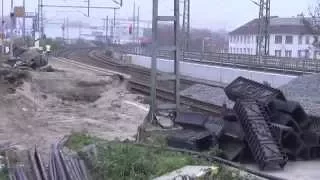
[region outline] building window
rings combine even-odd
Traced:
[[[303,57],[303,50],[298,50],[298,56],[299,58]]]
[[[281,50],[275,50],[275,56],[280,57],[282,56],[282,54]]]
[[[240,36],[240,43],[243,43],[243,36]]]
[[[304,37],[300,35],[299,38],[298,43],[301,44],[302,44],[303,38]]]
[[[276,37],[275,35],[275,44],[282,44],[282,36],[277,35]]]
[[[247,53],[250,54],[250,48],[247,48]]]
[[[240,54],[242,54],[242,48],[240,48]]]
[[[292,57],[292,50],[286,50],[285,53],[285,57]]]
[[[310,42],[310,37],[308,36],[306,36],[306,44],[309,44]]]
[[[320,51],[314,51],[314,59],[320,59]]]
[[[293,36],[286,36],[285,43],[288,44],[293,44]]]

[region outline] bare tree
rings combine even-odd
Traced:
[[[320,0],[318,0],[316,4],[313,6],[309,8],[309,16],[311,17],[304,17],[304,16],[302,13],[301,15],[303,18],[303,22],[304,24],[312,34],[314,38],[313,38],[314,40],[312,44],[315,48],[320,49],[320,43],[319,39],[320,31]]]

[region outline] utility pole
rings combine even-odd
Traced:
[[[115,37],[116,23],[116,9],[114,8],[113,22],[112,33],[112,41],[114,42],[115,41]]]
[[[184,0],[183,18],[183,23],[182,25],[184,42],[183,46],[184,50],[188,50],[189,49],[190,35],[190,0]]]
[[[26,24],[26,11],[25,0],[23,0],[23,7],[24,11],[23,20],[23,27],[22,32],[24,43],[26,43],[26,26],[25,28]]]
[[[269,31],[270,23],[270,17],[271,19],[270,10],[270,6],[271,2],[270,1],[272,0],[266,0],[265,15],[265,25],[264,29],[265,43],[265,47],[264,51],[265,50],[264,54],[268,56],[269,55],[270,41],[270,29]]]
[[[108,42],[108,32],[109,26],[108,28],[109,23],[109,19],[107,15],[105,21],[105,35],[106,33],[105,39],[107,45]]]
[[[135,35],[136,36],[135,32],[137,32],[135,30],[136,26],[135,28],[136,24],[136,14],[135,10],[136,8],[135,4],[135,0],[134,0],[133,5],[133,16],[132,31],[132,40],[134,44],[136,41]]]
[[[151,72],[151,99],[149,117],[146,119],[152,124],[157,124],[157,120],[156,115],[161,111],[171,111],[175,112],[177,118],[179,118],[180,106],[180,64],[181,54],[180,31],[181,33],[180,25],[180,21],[179,0],[174,0],[174,16],[159,16],[158,12],[158,8],[159,0],[153,0],[152,30],[152,49]],[[158,80],[165,81],[174,81],[175,103],[173,104],[157,104],[157,88]],[[159,50],[164,50],[162,49],[167,49],[174,54],[173,63],[173,69],[174,69],[173,73],[169,73],[162,76],[162,79],[158,78],[158,67],[157,69],[158,54]],[[173,46],[160,47],[159,42],[159,37],[158,31],[159,33],[158,25],[160,21],[173,22],[174,26],[174,34],[173,38],[174,42]]]
[[[258,5],[259,5],[259,17],[258,30],[258,34],[256,50],[256,53],[259,57],[260,55],[260,61],[262,55],[269,55],[270,36],[269,32],[270,20],[270,0],[260,0],[260,2],[259,4],[255,3]]]
[[[137,36],[137,43],[139,40],[140,33],[139,35],[140,31],[140,7],[138,7],[137,18],[137,27],[136,34],[137,32],[136,38]]]
[[[4,33],[5,35],[4,30],[4,23],[5,25],[4,18],[4,0],[2,0],[2,16],[1,20],[2,28],[2,37],[1,35],[2,43],[2,54],[6,53],[5,52],[4,41]]]
[[[43,0],[38,0],[38,18],[39,34],[39,45],[41,46],[43,42],[44,34],[44,24],[43,20],[44,22],[43,11]]]
[[[70,18],[66,17],[66,27],[67,33],[66,38],[67,36],[67,42],[69,42],[69,19]]]
[[[13,4],[13,0],[11,0],[11,12],[10,14],[11,20],[10,35],[11,33],[10,40],[11,38],[10,45],[10,58],[13,58],[13,46],[14,34],[13,36],[14,32],[13,34],[14,30],[14,13]]]
[[[87,0],[88,6],[88,12],[87,13],[89,18],[90,14],[90,0]]]
[[[62,33],[63,41],[65,44],[65,29],[66,21],[64,17],[64,21],[62,27]]]

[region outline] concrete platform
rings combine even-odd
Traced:
[[[186,62],[180,62],[181,70],[181,75],[186,76],[212,81],[229,84],[235,79],[240,76],[263,83],[265,81],[270,83],[274,87],[278,87],[283,85],[296,78],[298,76],[279,74],[267,72],[255,71],[247,70],[236,68],[222,67],[211,65],[201,64]],[[132,64],[148,68],[152,67],[151,66],[151,57],[135,55],[130,55]],[[162,59],[159,57],[157,66],[159,71],[168,72],[173,72],[173,60]]]

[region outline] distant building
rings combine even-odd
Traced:
[[[271,56],[288,57],[313,58],[319,58],[320,53],[319,49],[313,45],[319,41],[312,33],[310,26],[308,26],[306,22],[311,22],[311,18],[295,17],[289,18],[285,18],[273,17],[270,21],[270,48],[269,46]],[[254,19],[229,33],[229,53],[241,54],[256,55],[256,49],[258,30],[259,19]]]

